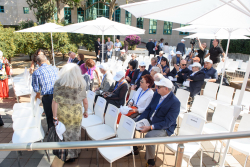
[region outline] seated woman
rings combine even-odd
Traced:
[[[129,69],[127,69],[125,76],[125,78],[129,84],[131,81],[133,76],[136,69],[136,62],[134,61],[130,61],[129,64]]]
[[[121,104],[123,106],[125,103],[125,97],[127,93],[128,89],[128,84],[124,76],[125,76],[125,72],[124,71],[121,71],[117,72],[113,79],[117,82],[114,84],[116,85],[114,89],[113,90],[109,90],[109,92],[106,92],[102,93],[102,95],[106,100],[107,101],[105,109],[105,114],[108,104],[111,104],[119,108],[120,108]],[[97,95],[96,98],[97,100]]]
[[[136,54],[133,53],[131,56],[132,59],[128,62],[128,64],[133,61],[136,63],[135,69],[139,68],[138,67],[138,61],[136,59]],[[128,65],[127,70],[129,67]]]
[[[92,59],[88,59],[87,58],[86,63],[83,63],[80,67],[83,75],[84,74],[88,74],[90,77],[91,80],[90,87],[91,92],[94,84],[94,72],[96,73],[98,80],[99,85],[101,83],[98,72],[96,69],[95,63]]]
[[[60,72],[58,80],[54,83],[54,91],[52,105],[53,117],[55,124],[59,121],[65,124],[66,130],[63,134],[63,138],[65,142],[74,141],[81,141],[81,124],[83,115],[86,119],[88,116],[88,103],[87,99],[85,86],[85,82],[81,74],[81,70],[80,70],[79,66],[74,63],[69,63],[64,65]],[[66,162],[74,162],[76,157],[77,159],[82,149],[68,149],[68,154],[66,158]],[[84,113],[82,110],[82,102],[84,107]]]
[[[78,54],[78,60],[80,60],[76,63],[80,66],[84,63],[84,55],[82,54]]]
[[[163,57],[162,56],[161,63],[156,66],[159,67],[161,70],[161,74],[164,74],[162,75],[167,76],[167,74],[168,74],[170,70],[169,66],[169,62],[168,62],[167,58]]]

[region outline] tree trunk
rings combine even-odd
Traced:
[[[57,18],[59,24],[61,22],[60,15],[60,0],[57,0]]]
[[[112,22],[112,18],[114,11],[114,7],[110,6],[109,11],[109,18]]]
[[[30,61],[33,60],[31,59],[32,55],[30,54],[29,53]]]

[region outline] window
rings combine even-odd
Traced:
[[[83,22],[84,22],[84,10],[82,8],[78,8],[77,11],[77,17],[78,23]]]
[[[137,18],[137,27],[143,29],[143,18]]]
[[[149,24],[149,34],[156,34],[157,30],[157,20],[153,19],[150,19]]]
[[[130,12],[126,11],[125,16],[125,24],[127,25],[131,25],[132,19],[132,14]]]
[[[71,22],[71,11],[70,7],[64,7],[64,19],[66,24],[72,23]]]
[[[27,7],[23,7],[23,10],[24,14],[29,14],[29,8]]]
[[[179,35],[189,35],[189,32],[179,32]],[[185,25],[187,24],[180,24],[180,27],[184,27],[188,25],[189,24]]]
[[[172,27],[173,23],[171,22],[164,21],[163,34],[167,35],[171,35],[172,33]]]
[[[118,7],[114,8],[117,10],[114,12],[112,17],[114,18],[111,20],[118,22],[120,22],[120,10],[121,12],[120,8],[116,9]]]
[[[4,13],[4,6],[0,6],[0,13]]]

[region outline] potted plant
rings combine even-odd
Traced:
[[[125,41],[127,41],[129,44],[129,50],[135,50],[138,44],[139,45],[141,42],[141,38],[139,36],[135,35],[128,35],[130,36],[126,36]]]

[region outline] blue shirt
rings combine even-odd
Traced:
[[[176,55],[177,63],[178,64],[180,64],[180,57],[177,57]]]
[[[208,70],[207,68],[204,68],[200,70],[205,73],[205,79],[216,79],[217,81],[218,77],[217,70],[212,67]]]
[[[37,92],[41,91],[41,95],[46,95],[53,94],[54,84],[58,76],[58,72],[56,68],[56,67],[51,66],[44,63],[33,73],[32,78],[32,86],[35,92]]]
[[[119,43],[115,42],[115,47],[122,47],[122,46],[121,42],[117,42]],[[116,48],[118,52],[119,50],[120,52],[120,48]]]

